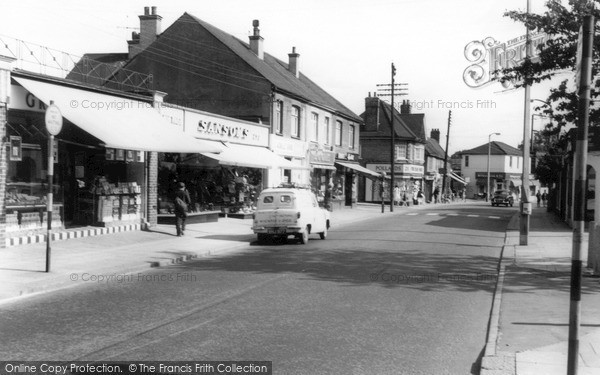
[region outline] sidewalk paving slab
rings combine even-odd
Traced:
[[[482,361],[481,375],[500,374],[504,375],[565,374],[567,369],[567,359],[570,297],[570,279],[572,248],[572,229],[544,208],[535,208],[530,218],[530,229],[527,246],[519,246],[519,213],[515,215],[508,227],[501,265],[505,272],[502,288],[495,292],[502,294],[497,333],[489,333],[498,337],[492,350],[487,350],[492,355]],[[582,277],[580,332],[579,374],[600,374],[600,284],[598,278]],[[588,236],[586,232],[582,246],[582,255],[584,263],[588,252]]]

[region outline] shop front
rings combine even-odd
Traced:
[[[280,184],[305,184],[310,178],[310,168],[307,161],[307,143],[303,141],[284,137],[276,134],[270,134],[270,148],[273,152],[291,162],[296,168],[284,169],[282,176],[273,169],[269,170],[269,181],[271,181],[270,187],[274,187]]]
[[[489,177],[490,189],[490,193],[499,190],[509,190],[518,196],[520,187],[522,185],[521,180],[521,175],[502,172],[490,172]],[[484,197],[487,190],[487,180],[488,176],[487,172],[476,172],[475,176],[476,180],[476,194]]]
[[[335,163],[337,170],[335,175],[344,176],[345,206],[355,207],[358,200],[359,190],[358,188],[359,176],[364,177],[377,185],[380,180],[382,175],[372,171],[362,166],[355,160],[358,157],[354,154],[348,154],[338,153],[336,162]]]
[[[312,189],[321,205],[331,210],[340,210],[345,204],[344,176],[336,174],[336,168],[334,164],[335,160],[335,153],[326,149],[322,146],[314,143],[310,143],[308,149],[308,158],[311,168],[309,181]]]
[[[397,185],[400,190],[400,199],[409,204],[417,202],[418,193],[423,189],[424,168],[422,165],[408,164],[394,164],[394,182],[387,179],[384,182],[383,194],[382,195],[380,184],[372,181],[366,181],[365,186],[365,200],[368,202],[373,202],[390,201],[391,197],[390,193]],[[376,163],[366,164],[366,168],[378,174],[384,173],[389,177],[391,171],[390,164]]]
[[[54,165],[52,225],[54,229],[92,226],[103,227],[123,227],[138,229],[147,221],[152,207],[148,203],[149,190],[153,189],[148,177],[148,155],[154,150],[195,149],[201,151],[218,151],[211,146],[172,129],[153,108],[151,103],[139,101],[127,96],[120,96],[108,91],[73,85],[64,81],[13,73],[10,102],[7,115],[6,134],[10,142],[7,159],[5,204],[7,238],[22,238],[44,233],[47,227],[46,218],[47,177],[48,159],[52,158]],[[53,151],[48,149],[48,135],[44,123],[45,107],[52,103],[59,108],[64,119],[62,129],[55,139]]]
[[[190,219],[200,221],[215,221],[206,217],[216,212],[223,216],[250,218],[256,207],[256,198],[263,189],[281,181],[285,170],[295,168],[294,163],[269,150],[269,126],[235,119],[186,108],[173,108],[168,112],[171,118],[180,116],[184,132],[192,137],[210,142],[221,151],[217,154],[213,153],[165,153],[159,154],[158,192],[159,221],[170,221],[174,214],[174,191],[178,182],[184,182],[189,192],[193,210]],[[175,110],[179,111],[179,115],[175,115]]]

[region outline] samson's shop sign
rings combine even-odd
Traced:
[[[257,124],[235,119],[203,112],[189,111],[185,111],[185,131],[191,133],[194,137],[204,139],[222,141],[229,141],[242,144],[267,147],[269,146],[269,127],[261,124]]]

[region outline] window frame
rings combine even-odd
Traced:
[[[355,138],[355,131],[356,133],[355,125],[353,124],[349,124],[348,140],[349,140],[348,146],[349,148],[354,150],[356,145]]]
[[[343,142],[343,136],[342,138],[343,129],[343,125],[342,121],[338,120],[336,120],[335,137],[335,146],[337,146],[341,147]],[[338,128],[339,126],[339,130]]]
[[[309,141],[315,142],[319,143],[319,137],[318,126],[319,114],[315,112],[311,112],[310,126],[310,130]]]
[[[283,101],[279,100],[276,100],[276,107],[275,130],[274,128],[275,133],[280,135],[283,134]]]
[[[300,138],[301,128],[301,110],[299,106],[293,105],[291,107],[291,114],[290,119],[291,127],[290,131],[291,137],[296,138]]]

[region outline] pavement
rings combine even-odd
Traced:
[[[514,216],[508,226],[500,264],[498,282],[495,293],[488,334],[488,339],[480,375],[500,375],[567,374],[567,362],[570,300],[570,279],[573,230],[545,208],[535,207],[530,218],[530,228],[527,247],[519,245],[519,214]],[[578,374],[583,375],[600,374],[600,279],[584,268],[582,283],[579,341]],[[585,268],[588,252],[588,234],[585,233],[582,248],[583,263]]]
[[[481,375],[492,375],[566,374],[569,313],[569,291],[572,242],[572,229],[544,208],[534,208],[530,222],[529,246],[519,246],[519,215],[515,214],[507,228],[488,330],[488,337],[481,368]],[[233,252],[256,239],[251,230],[251,220],[220,218],[218,222],[188,225],[185,237],[176,237],[174,226],[158,225],[147,231],[124,232],[101,236],[79,238],[52,242],[50,272],[46,272],[46,243],[23,245],[0,249],[0,304],[47,292],[91,283],[104,282],[109,278],[198,258]],[[600,374],[600,278],[584,277],[582,288],[579,369],[581,375]],[[433,205],[398,207],[391,213],[387,204],[382,215],[380,205],[360,204],[354,208],[331,212],[332,228],[390,214],[403,214],[408,210],[419,210]],[[584,266],[588,250],[586,234],[583,246]]]

